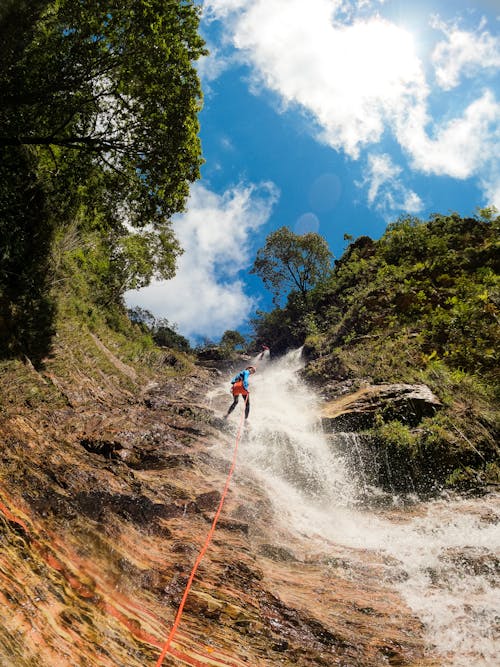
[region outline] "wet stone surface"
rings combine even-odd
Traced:
[[[230,461],[211,450],[214,443],[222,443],[229,456],[234,434],[220,428],[223,420],[198,402],[209,384],[220,377],[212,370],[197,369],[190,381],[174,379],[145,393],[138,384],[136,396],[101,390],[99,407],[84,386],[67,388],[72,404],[65,409],[9,414],[0,425],[0,542],[0,606],[3,622],[0,631],[0,664],[12,667],[75,667],[142,667],[154,664],[167,636],[188,577],[221,498]],[[424,657],[421,625],[396,595],[387,592],[377,572],[367,567],[354,584],[346,574],[349,568],[331,566],[326,555],[305,563],[300,543],[286,543],[286,536],[273,525],[273,511],[265,494],[254,481],[241,476],[231,485],[214,539],[198,571],[173,647],[178,657],[167,656],[164,665],[192,664],[265,667],[279,665],[299,667],[325,666],[431,665]],[[490,568],[480,555],[471,554],[469,567]]]

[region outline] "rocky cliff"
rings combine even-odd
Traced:
[[[179,371],[156,378],[121,360],[109,344],[90,334],[86,336],[85,354],[60,340],[53,356],[39,372],[28,364],[5,365],[2,370],[0,501],[1,554],[0,559],[0,603],[3,621],[0,631],[0,663],[6,667],[154,666],[169,631],[193,563],[207,533],[225,481],[234,444],[234,432],[205,404],[205,394],[219,379],[215,372],[187,364]],[[259,666],[284,665],[430,665],[423,652],[422,627],[395,592],[384,560],[353,553],[352,561],[332,545],[328,552],[317,551],[275,524],[271,504],[255,479],[238,474],[233,481],[212,543],[201,565],[165,665]]]

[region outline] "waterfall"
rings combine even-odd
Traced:
[[[349,480],[344,459],[330,448],[321,430],[321,424],[317,416],[317,398],[299,378],[297,371],[302,365],[300,349],[273,363],[259,364],[257,373],[252,377],[251,412],[247,429],[247,446],[242,449],[242,462],[252,468],[269,485],[279,486],[281,495],[288,498],[295,493],[300,504],[302,497],[327,508],[332,502],[348,507],[355,499],[355,489]]]
[[[319,398],[300,379],[298,372],[302,365],[300,349],[276,361],[258,360],[257,373],[251,377],[251,411],[240,453],[239,466],[258,478],[265,487],[276,514],[276,519],[306,539],[323,541],[325,550],[333,544],[337,548],[371,550],[378,561],[383,554],[398,574],[392,578],[403,599],[425,625],[429,646],[442,655],[441,664],[456,667],[492,667],[499,664],[498,623],[500,612],[498,589],[500,541],[500,512],[497,494],[471,500],[451,496],[418,504],[418,511],[409,512],[398,506],[398,498],[394,497],[391,509],[377,510],[377,504],[367,502],[369,488],[361,470],[355,475],[344,454],[346,446],[360,447],[355,436],[339,436],[339,445],[323,434],[318,417]],[[359,450],[351,460],[362,460]]]

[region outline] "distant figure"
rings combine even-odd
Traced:
[[[266,345],[261,345],[262,351],[259,356],[259,360],[262,360],[266,353],[266,352],[269,353],[270,352],[270,348]]]
[[[231,391],[233,398],[233,402],[229,408],[227,413],[224,418],[227,419],[229,415],[235,408],[239,400],[240,394],[245,399],[245,419],[248,418],[250,409],[249,386],[248,380],[250,375],[256,372],[255,366],[249,366],[236,375],[231,381],[232,386]]]

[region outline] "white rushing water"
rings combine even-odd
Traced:
[[[324,541],[325,549],[331,544],[350,549],[372,550],[375,554],[389,556],[398,572],[396,587],[408,605],[424,624],[430,649],[441,654],[442,664],[457,667],[492,667],[500,665],[500,602],[498,572],[500,553],[500,497],[491,495],[477,499],[447,498],[418,504],[418,512],[408,515],[403,510],[397,511],[397,497],[390,513],[371,509],[367,497],[367,484],[361,469],[356,475],[332,442],[323,435],[318,418],[318,398],[299,379],[297,372],[301,366],[300,351],[296,351],[277,361],[258,360],[258,372],[251,377],[251,413],[239,456],[239,466],[250,470],[264,485],[280,519],[289,528],[306,538]],[[350,435],[353,449],[359,446],[355,435]],[[234,411],[234,422],[239,421],[238,411]]]

